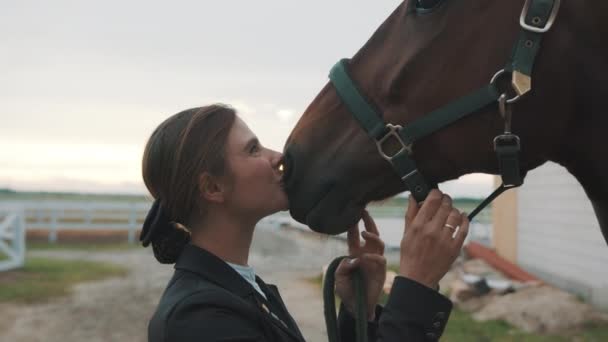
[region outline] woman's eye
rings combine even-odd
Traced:
[[[252,153],[252,154],[257,152],[259,150],[259,146],[256,144],[254,144],[250,149],[250,153]]]

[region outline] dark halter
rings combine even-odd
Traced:
[[[520,138],[511,132],[511,117],[510,106],[531,90],[531,77],[533,65],[541,43],[542,35],[550,29],[554,22],[560,7],[560,0],[527,0],[520,19],[521,32],[510,59],[505,68],[497,72],[488,85],[477,90],[406,125],[396,125],[384,122],[382,115],[365,98],[349,75],[347,70],[349,59],[342,59],[332,68],[329,77],[339,96],[370,137],[374,140],[381,156],[389,162],[418,202],[424,201],[431,189],[411,157],[414,142],[439,130],[462,118],[489,106],[497,104],[505,122],[504,133],[494,138],[494,149],[497,155],[503,184],[489,196],[468,216],[472,220],[477,214],[503,192],[523,184],[523,179],[519,164]],[[517,95],[511,98],[497,87],[497,81],[503,74],[512,74],[512,87]],[[396,153],[390,153],[385,150],[384,145],[391,138],[400,148]]]

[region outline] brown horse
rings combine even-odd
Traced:
[[[405,126],[428,113],[487,84],[494,73],[504,67],[521,30],[519,20],[525,0],[409,0],[405,0],[385,21],[348,64],[350,76],[367,99],[382,113],[384,121]],[[593,205],[604,236],[608,240],[608,159],[602,150],[607,147],[608,113],[604,100],[608,100],[608,2],[603,0],[562,0],[561,9],[553,28],[544,35],[532,75],[532,91],[512,106],[512,129],[521,139],[520,167],[522,175],[550,160],[562,164],[581,183]],[[286,172],[285,177],[293,217],[316,231],[331,234],[341,233],[358,220],[367,203],[384,199],[407,189],[387,161],[380,156],[374,142],[364,131],[340,98],[330,82],[324,87],[299,120],[285,145]],[[420,172],[431,186],[473,172],[499,174],[498,164],[491,141],[504,130],[504,122],[495,106],[488,106],[416,142],[412,154]]]

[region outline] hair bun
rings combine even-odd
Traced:
[[[145,219],[140,236],[140,240],[145,248],[151,243],[152,245],[155,257],[160,263],[170,264],[175,263],[184,247],[190,240],[190,234],[183,226],[171,221],[159,199],[157,199],[153,204]]]
[[[180,227],[177,223],[172,222],[169,224],[170,228],[166,233],[152,241],[152,246],[155,258],[161,263],[166,264],[171,264],[175,263],[186,245],[190,242],[190,233],[185,229]]]

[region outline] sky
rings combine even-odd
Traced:
[[[329,69],[340,58],[351,56],[364,44],[374,31],[398,5],[399,1],[312,0],[304,1],[286,0],[114,1],[24,1],[0,2],[0,186],[20,190],[119,193],[146,193],[141,178],[141,158],[145,142],[152,131],[166,117],[185,109],[217,102],[227,103],[236,108],[265,146],[279,150],[301,114],[326,82]],[[440,187],[455,196],[483,196],[491,192],[493,177],[474,173]]]

